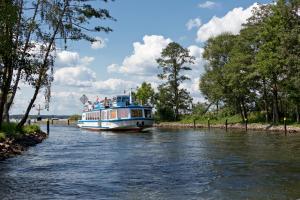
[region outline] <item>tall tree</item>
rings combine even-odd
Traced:
[[[50,88],[53,77],[54,52],[57,47],[57,40],[64,40],[66,48],[66,40],[79,40],[83,39],[92,42],[96,41],[94,37],[90,36],[90,32],[108,32],[112,31],[109,27],[101,26],[91,26],[89,22],[94,19],[99,20],[111,19],[114,20],[106,9],[99,8],[100,2],[108,2],[108,0],[100,0],[96,5],[93,0],[60,0],[56,1],[40,0],[29,2],[22,0],[16,0],[14,1],[5,1],[4,5],[8,7],[14,8],[14,12],[10,12],[13,17],[9,20],[1,15],[0,19],[12,25],[11,31],[1,32],[1,37],[7,33],[11,33],[11,38],[4,41],[12,43],[12,52],[7,54],[11,55],[4,63],[4,59],[1,60],[1,65],[3,65],[3,73],[0,74],[2,82],[1,86],[0,113],[0,127],[2,122],[3,112],[8,118],[8,113],[16,93],[20,79],[23,78],[28,84],[32,85],[34,89],[34,93],[23,117],[18,126],[22,126],[25,123],[31,109],[41,89],[45,87],[46,98],[49,102],[50,96]],[[15,79],[11,78],[15,71]],[[9,92],[10,91],[10,98],[7,98]],[[6,9],[2,5],[0,9]],[[0,55],[2,59],[5,57]]]
[[[226,83],[225,85],[226,77],[225,70],[225,66],[229,61],[230,57],[230,53],[235,43],[236,36],[229,33],[224,33],[216,37],[210,39],[206,43],[204,49],[203,57],[209,62],[205,67],[206,73],[200,78],[199,87],[202,93],[206,99],[217,106],[227,100],[225,99],[229,97],[233,94]]]
[[[154,101],[155,94],[154,90],[151,85],[151,83],[143,82],[139,88],[138,86],[135,96],[137,99],[137,100],[141,101],[142,104],[147,104],[149,103],[153,105]]]
[[[194,57],[189,54],[189,50],[174,42],[171,42],[166,48],[162,50],[161,57],[157,59],[157,63],[159,64],[159,68],[162,69],[162,73],[158,74],[158,77],[162,80],[168,80],[161,87],[167,87],[172,94],[171,100],[174,111],[175,116],[175,120],[179,120],[179,108],[186,109],[187,107],[187,101],[190,102],[190,97],[188,92],[184,89],[180,89],[180,84],[189,79],[189,78],[181,73],[192,69],[187,65],[193,64],[195,59]]]

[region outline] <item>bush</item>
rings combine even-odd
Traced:
[[[40,131],[40,127],[37,125],[25,125],[23,128],[19,129],[17,127],[17,123],[5,123],[5,121],[2,125],[0,132],[0,141],[7,137],[12,138],[20,138],[25,134],[31,134],[35,132],[39,132]]]
[[[6,134],[2,132],[0,132],[0,141],[2,141],[6,138]]]
[[[17,123],[9,123],[3,122],[5,123],[2,123],[1,129],[0,131],[4,133],[6,133],[4,134],[8,137],[12,137],[16,138],[20,137],[21,133],[21,132],[17,127]]]
[[[37,132],[41,131],[40,130],[40,127],[39,126],[34,124],[35,125],[27,125],[22,128],[22,132],[27,135]]]
[[[159,107],[156,112],[154,116],[155,121],[161,122],[162,121],[174,121],[175,116],[174,112],[171,108],[167,107]]]

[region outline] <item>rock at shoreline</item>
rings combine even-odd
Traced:
[[[47,138],[48,135],[45,133],[41,131],[28,135],[24,135],[22,138],[14,139],[8,138],[1,142],[0,145],[0,161],[12,157],[16,155],[19,155],[29,147],[37,144],[42,142],[43,140]]]

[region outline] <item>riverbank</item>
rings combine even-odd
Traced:
[[[30,147],[42,142],[42,141],[48,137],[48,135],[44,132],[38,129],[39,130],[35,130],[32,132],[28,132],[20,134],[16,136],[12,136],[6,137],[1,139],[0,144],[0,161],[14,156],[19,155],[24,151],[25,151]]]
[[[277,132],[281,132],[285,133],[285,129],[283,125],[273,126],[275,125],[268,124],[250,123],[252,124],[247,124],[247,130],[264,131]],[[208,124],[197,124],[189,123],[171,122],[160,122],[162,123],[157,123],[153,126],[157,127],[176,128],[208,128]],[[235,124],[228,124],[227,127],[229,129],[236,129],[245,130],[246,128],[245,124],[237,123],[233,123]],[[287,126],[287,133],[300,133],[300,127],[292,126]],[[210,124],[210,128],[213,128],[226,129],[226,128],[225,124]]]

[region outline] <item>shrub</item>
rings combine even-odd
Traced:
[[[0,132],[0,141],[2,141],[6,138],[6,134],[2,132]]]
[[[5,123],[2,123],[1,129],[0,131],[4,133],[6,133],[4,134],[8,137],[12,137],[17,138],[21,135],[21,131],[17,128],[17,123],[9,123],[3,122]]]
[[[40,130],[40,127],[39,126],[34,124],[35,125],[27,125],[22,128],[22,132],[27,135],[30,134],[37,132],[41,131]]]

